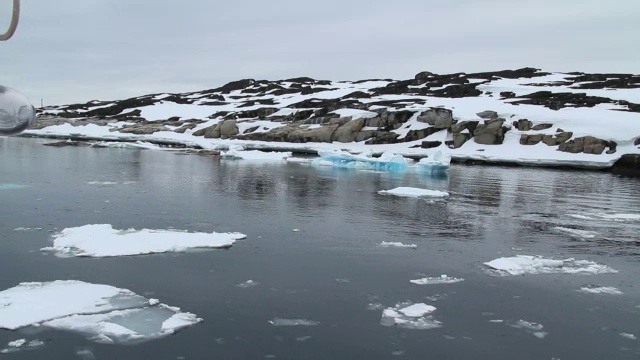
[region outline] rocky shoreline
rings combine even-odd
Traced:
[[[640,174],[640,76],[628,74],[549,73],[531,68],[484,73],[439,75],[423,71],[410,80],[370,80],[336,82],[301,78],[273,81],[247,79],[230,83],[218,88],[182,94],[155,94],[117,101],[94,101],[83,104],[47,107],[39,110],[37,123],[23,135],[78,140],[146,141],[166,146],[211,150],[239,144],[249,149],[271,149],[313,154],[319,149],[342,149],[354,152],[372,151],[376,153],[391,151],[416,159],[427,157],[435,150],[448,152],[455,163],[519,165],[598,169],[630,174]]]

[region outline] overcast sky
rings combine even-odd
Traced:
[[[318,0],[246,0],[224,1],[198,0],[23,0],[20,24],[14,38],[0,44],[0,84],[19,89],[38,106],[42,97],[46,105],[123,98],[151,93],[192,91],[216,87],[229,81],[247,78],[275,80],[300,76],[337,80],[355,80],[369,78],[407,79],[424,70],[440,73],[486,71],[531,66],[550,71],[621,72],[640,73],[640,50],[638,36],[640,32],[640,0]],[[9,22],[11,0],[1,0],[0,5],[0,32],[4,32]]]

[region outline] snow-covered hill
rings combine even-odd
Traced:
[[[315,150],[342,149],[354,152],[387,150],[413,157],[427,156],[435,150],[447,151],[456,160],[475,160],[540,165],[562,165],[599,168],[610,167],[625,154],[640,154],[640,75],[616,74],[550,73],[531,68],[470,74],[461,73],[441,75],[423,71],[410,80],[379,79],[355,81],[330,81],[301,78],[273,81],[247,79],[233,82],[215,89],[179,94],[155,94],[117,101],[96,101],[80,104],[47,107],[39,110],[39,119],[34,128],[26,132],[27,136],[81,137],[157,141],[168,141],[206,149],[226,148],[234,143],[254,148],[279,148]]]

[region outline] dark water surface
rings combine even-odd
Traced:
[[[620,333],[640,334],[640,222],[577,219],[570,214],[640,213],[639,180],[617,177],[606,173],[453,165],[447,178],[363,172],[314,167],[295,163],[263,164],[146,150],[44,147],[41,140],[0,138],[0,183],[29,185],[0,190],[0,291],[22,282],[73,279],[122,287],[194,313],[206,320],[169,337],[131,346],[94,344],[77,334],[49,330],[36,336],[0,329],[0,349],[9,341],[25,337],[47,340],[44,348],[0,356],[9,359],[77,359],[76,351],[89,349],[96,359],[424,359],[637,359],[640,355],[640,340],[625,339]],[[192,231],[239,231],[249,236],[228,250],[101,259],[60,258],[38,251],[49,244],[52,230],[101,223],[120,228],[182,229]],[[517,254],[593,260],[621,271],[617,274],[585,275],[538,275],[495,277],[485,273],[482,262]],[[381,310],[367,310],[368,303],[377,302],[389,307],[403,301],[424,302],[438,307],[433,316],[444,324],[441,328],[421,331],[380,326]],[[405,185],[451,192],[446,203],[379,195],[377,191]],[[541,340],[525,330],[488,320],[539,322],[549,334]],[[466,279],[456,284],[417,286],[408,280],[443,274]],[[309,327],[275,327],[268,322],[275,317],[309,319],[321,324]],[[586,285],[616,286],[624,295],[593,295],[576,291]],[[582,240],[552,230],[557,226],[597,231],[597,238]],[[382,240],[418,244],[417,249],[380,248]],[[244,289],[235,285],[251,279],[260,285]],[[114,181],[117,185],[95,185],[91,181]],[[14,231],[17,227],[43,228],[38,231]]]

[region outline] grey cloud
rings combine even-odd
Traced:
[[[539,0],[535,2],[513,0],[403,1],[361,0],[289,1],[285,0],[216,2],[201,0],[183,2],[160,0],[24,0],[20,26],[14,38],[0,45],[0,62],[5,70],[0,84],[20,89],[37,105],[42,97],[48,104],[119,98],[163,91],[191,91],[213,87],[242,78],[279,79],[297,76],[308,76],[325,79],[408,78],[423,70],[438,72],[480,71],[533,66],[549,71],[640,72],[639,51],[633,44],[640,29],[640,2],[633,0],[611,2],[570,0]],[[1,4],[0,14],[8,14],[8,6]],[[0,19],[1,28],[9,20]]]

